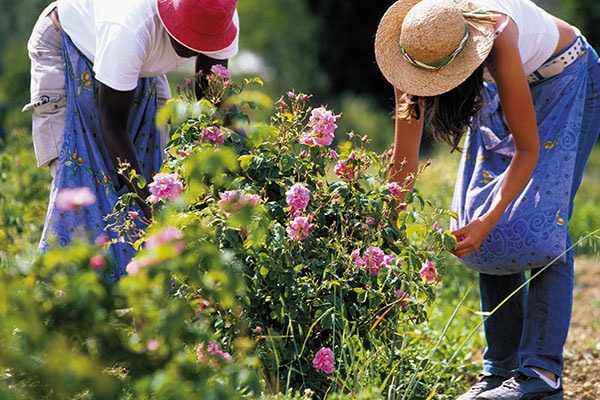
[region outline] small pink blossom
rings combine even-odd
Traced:
[[[152,339],[148,341],[147,345],[147,349],[150,351],[155,351],[158,349],[159,345],[159,343],[157,339]]]
[[[334,132],[337,127],[336,122],[340,117],[339,115],[335,115],[329,110],[322,106],[311,111],[311,116],[309,120],[309,126],[311,127],[311,131],[302,133],[300,139],[300,143],[311,145],[329,146],[333,141],[335,137]]]
[[[151,236],[146,240],[145,245],[147,249],[152,249],[158,247],[160,244],[173,242],[183,238],[183,232],[177,228],[169,226],[160,230]]]
[[[220,128],[216,126],[210,126],[212,127],[203,128],[201,132],[202,136],[202,141],[205,141],[217,144],[223,144],[224,142],[224,136]]]
[[[139,212],[134,210],[130,211],[128,211],[128,214],[129,218],[133,219],[137,219],[139,216]]]
[[[286,202],[291,208],[290,212],[293,214],[299,210],[305,210],[310,200],[310,192],[303,183],[295,183],[286,193]]]
[[[180,192],[183,190],[183,184],[178,173],[173,173],[169,174],[165,173],[158,173],[153,177],[153,181],[148,186],[149,190],[151,194],[148,199],[150,203],[155,204],[162,200],[172,200],[178,197]]]
[[[222,351],[217,343],[211,342],[204,350],[204,343],[199,343],[196,350],[197,360],[200,362],[207,362],[211,357],[213,360],[212,365],[214,366],[218,365],[218,361],[219,359],[224,361],[231,362],[232,358],[231,354]]]
[[[216,75],[224,79],[231,79],[232,77],[228,69],[224,65],[220,64],[215,64],[211,66],[211,72]]]
[[[305,239],[309,237],[309,233],[315,226],[311,223],[312,217],[310,216],[297,216],[289,222],[286,231],[290,237],[294,240],[300,241]]]
[[[314,358],[312,363],[314,368],[317,370],[323,371],[327,374],[332,374],[334,370],[334,366],[335,364],[333,351],[327,347],[322,347],[316,354]]]
[[[98,271],[103,269],[106,263],[106,261],[103,256],[99,255],[94,255],[90,260],[90,265],[93,269]]]
[[[435,265],[432,261],[428,260],[426,260],[426,261],[422,263],[422,267],[419,273],[421,277],[427,281],[433,281],[437,272]]]
[[[110,239],[108,235],[104,234],[100,234],[102,235],[97,236],[94,242],[96,246],[101,247],[102,247],[108,243]]]
[[[402,192],[402,187],[396,182],[390,182],[386,184],[386,187],[394,197],[398,197]]]
[[[441,229],[439,224],[436,220],[431,228],[437,231]]]
[[[395,291],[395,295],[400,299],[399,305],[403,308],[407,306],[412,298],[408,293],[401,289],[399,289]]]
[[[378,274],[381,268],[392,265],[396,259],[396,255],[386,255],[380,247],[376,246],[369,246],[364,252],[363,256],[360,255],[360,250],[357,249],[352,252],[351,256],[358,266],[363,267],[367,270],[369,274],[374,275]]]
[[[336,151],[332,149],[331,151],[330,149],[329,155],[330,159],[336,159],[340,156],[339,155]]]
[[[335,175],[341,178],[344,178],[348,180],[351,180],[355,178],[357,172],[355,168],[348,164],[347,160],[341,160],[337,162],[337,163],[334,167],[334,171]]]
[[[202,312],[209,304],[209,303],[201,294],[197,294],[196,297],[197,298],[199,299],[199,303],[200,303],[198,310],[195,311],[195,315],[198,316],[202,313]]]
[[[218,202],[219,207],[223,210],[226,215],[239,211],[245,206],[249,205],[251,206],[255,206],[259,204],[260,199],[258,195],[247,193],[243,193],[239,191],[235,190],[228,190],[220,194],[220,199]]]
[[[65,211],[85,207],[91,205],[96,201],[96,197],[89,187],[78,187],[76,188],[66,188],[59,191],[56,196],[55,202],[58,209]]]
[[[366,224],[369,225],[373,225],[375,224],[375,220],[374,217],[367,217],[366,220]]]

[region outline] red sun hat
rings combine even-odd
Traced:
[[[197,52],[211,52],[223,50],[233,42],[237,34],[238,28],[234,22],[234,14],[238,0],[157,0],[159,18],[167,31],[172,37],[186,47]]]

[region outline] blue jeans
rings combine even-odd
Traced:
[[[484,321],[484,329],[487,342],[487,347],[483,355],[484,372],[509,377],[512,370],[525,367],[538,367],[552,372],[558,376],[562,376],[563,366],[563,349],[569,329],[572,307],[574,279],[574,265],[572,251],[568,251],[566,262],[553,264],[532,280],[529,285],[520,290],[506,303]],[[579,138],[570,203],[569,218],[572,217],[574,196],[581,182],[586,164],[600,132],[600,66],[597,53],[588,45],[588,79],[585,109],[582,128]],[[529,274],[525,272],[508,275],[479,274],[482,310],[487,313],[492,310],[525,282]],[[540,269],[533,269],[530,275],[535,275]]]

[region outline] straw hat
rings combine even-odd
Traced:
[[[157,0],[159,18],[167,31],[173,38],[188,48],[197,52],[212,52],[225,49],[235,40],[238,28],[235,23],[234,14],[238,0]]]
[[[456,87],[466,80],[485,60],[492,48],[494,37],[494,27],[492,14],[465,0],[399,0],[386,11],[379,24],[375,39],[375,51],[376,61],[385,78],[398,89],[410,94],[420,96],[435,96],[446,92]]]

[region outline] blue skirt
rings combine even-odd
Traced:
[[[65,246],[78,237],[93,242],[103,237],[113,240],[118,240],[117,233],[105,229],[107,222],[104,217],[111,214],[119,196],[127,190],[124,186],[118,193],[112,182],[118,182],[118,177],[112,165],[102,154],[108,154],[101,129],[98,102],[98,83],[95,79],[92,62],[80,53],[67,35],[63,33],[63,56],[65,64],[66,95],[67,99],[65,128],[55,177],[52,184],[47,215],[40,246],[40,251],[45,251],[54,244]],[[159,133],[155,125],[155,117],[157,109],[156,86],[156,78],[142,78],[138,81],[133,108],[130,112],[128,131],[135,148],[143,170],[139,171],[149,180],[158,170],[162,164],[162,154]],[[94,204],[79,209],[63,210],[56,206],[56,196],[62,189],[88,187],[97,198]],[[105,279],[115,282],[125,274],[125,268],[135,252],[131,245],[125,242],[112,244],[110,248],[114,256],[115,268],[105,273]]]

